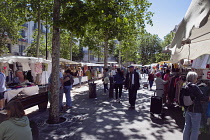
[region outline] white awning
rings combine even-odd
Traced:
[[[87,65],[85,66],[94,66],[103,67],[105,65],[103,64],[90,63],[85,63],[81,62],[79,63],[83,66]]]
[[[190,37],[189,38],[191,41],[191,45],[187,44],[183,46],[181,46],[181,48],[176,47],[174,51],[174,54],[171,55],[171,62],[177,62],[181,60],[182,59],[186,59],[193,60],[197,58],[202,55],[206,54],[210,54],[210,17],[209,15],[208,21],[203,27],[199,28],[195,28],[193,29]]]
[[[28,63],[26,62],[30,63],[34,63],[38,62],[43,63],[47,63],[48,64],[52,62],[49,60],[48,60],[41,58],[31,57],[17,56],[5,56],[7,57],[2,57],[0,58],[0,62],[6,63],[6,62],[11,64],[15,62],[23,62]]]
[[[142,65],[138,64],[130,64],[133,66],[138,67],[142,67]]]
[[[60,58],[59,61],[62,62],[70,64],[80,64],[80,63],[73,61],[62,58]]]
[[[201,0],[203,1],[197,0],[192,0],[192,1],[185,16],[179,25],[178,29],[172,42],[170,47],[172,51],[171,62],[177,62],[182,59],[189,59],[194,59],[201,55],[205,54],[209,54],[209,51],[210,47],[208,46],[210,39],[209,34],[210,30],[209,25],[210,4],[210,0]],[[184,46],[181,45],[183,40],[187,40],[185,39],[190,39],[193,41],[192,42],[189,49],[188,45],[184,45]]]

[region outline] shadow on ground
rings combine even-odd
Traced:
[[[48,111],[40,113],[41,112],[36,111],[30,114],[29,113],[29,118],[37,123],[39,130],[40,140],[107,140],[114,140],[118,139],[125,140],[152,140],[150,139],[159,140],[165,140],[164,134],[171,133],[175,136],[177,131],[182,132],[184,124],[184,120],[181,109],[173,106],[163,111],[166,113],[166,118],[163,120],[156,116],[151,118],[149,110],[150,104],[150,98],[153,93],[145,89],[139,90],[137,97],[136,108],[135,110],[129,110],[128,107],[129,107],[127,91],[124,91],[121,103],[116,102],[109,98],[107,93],[103,93],[103,84],[97,84],[97,99],[89,99],[88,91],[78,92],[74,91],[73,103],[74,107],[70,110],[68,110],[64,113],[60,114],[67,119],[65,123],[54,125],[50,125],[45,123],[48,117]],[[204,139],[198,139],[201,140],[206,140]]]

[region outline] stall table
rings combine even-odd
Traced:
[[[88,77],[87,76],[83,76],[81,82],[83,83],[88,82]],[[73,85],[75,85],[79,84],[79,78],[74,78],[74,82]]]
[[[22,104],[24,108],[25,109],[29,108],[33,106],[38,105],[39,109],[39,111],[45,111],[47,109],[48,99],[48,92],[47,87],[44,87],[32,86],[30,87],[26,87],[13,90],[9,90],[6,92],[5,93],[5,97],[6,103],[10,101],[11,100],[19,100]]]

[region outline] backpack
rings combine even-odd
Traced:
[[[189,85],[191,84],[186,84],[183,86],[182,87],[180,91],[180,94],[179,101],[178,101],[180,106],[184,106],[187,107],[193,105],[194,101],[192,98],[193,96],[189,89],[190,88]]]

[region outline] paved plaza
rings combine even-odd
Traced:
[[[40,140],[182,140],[182,133],[184,124],[184,120],[181,109],[175,106],[168,107],[164,107],[164,112],[166,113],[166,117],[163,121],[157,114],[155,117],[150,116],[149,107],[150,109],[150,98],[155,92],[147,89],[141,88],[138,92],[137,96],[136,109],[132,110],[128,109],[129,105],[128,100],[128,92],[124,89],[122,99],[120,104],[113,99],[109,99],[108,93],[103,93],[103,85],[101,80],[96,81],[97,85],[97,99],[89,99],[88,92],[88,84],[84,84],[81,88],[74,87],[72,91],[73,105],[73,109],[70,109],[65,112],[60,114],[67,120],[61,124],[51,125],[47,124],[46,121],[48,117],[49,112],[38,112],[38,107],[33,107],[25,110],[31,120],[35,121],[38,125]],[[205,140],[203,138],[199,140]],[[152,87],[155,89],[155,86]],[[65,102],[65,95],[64,100]]]

